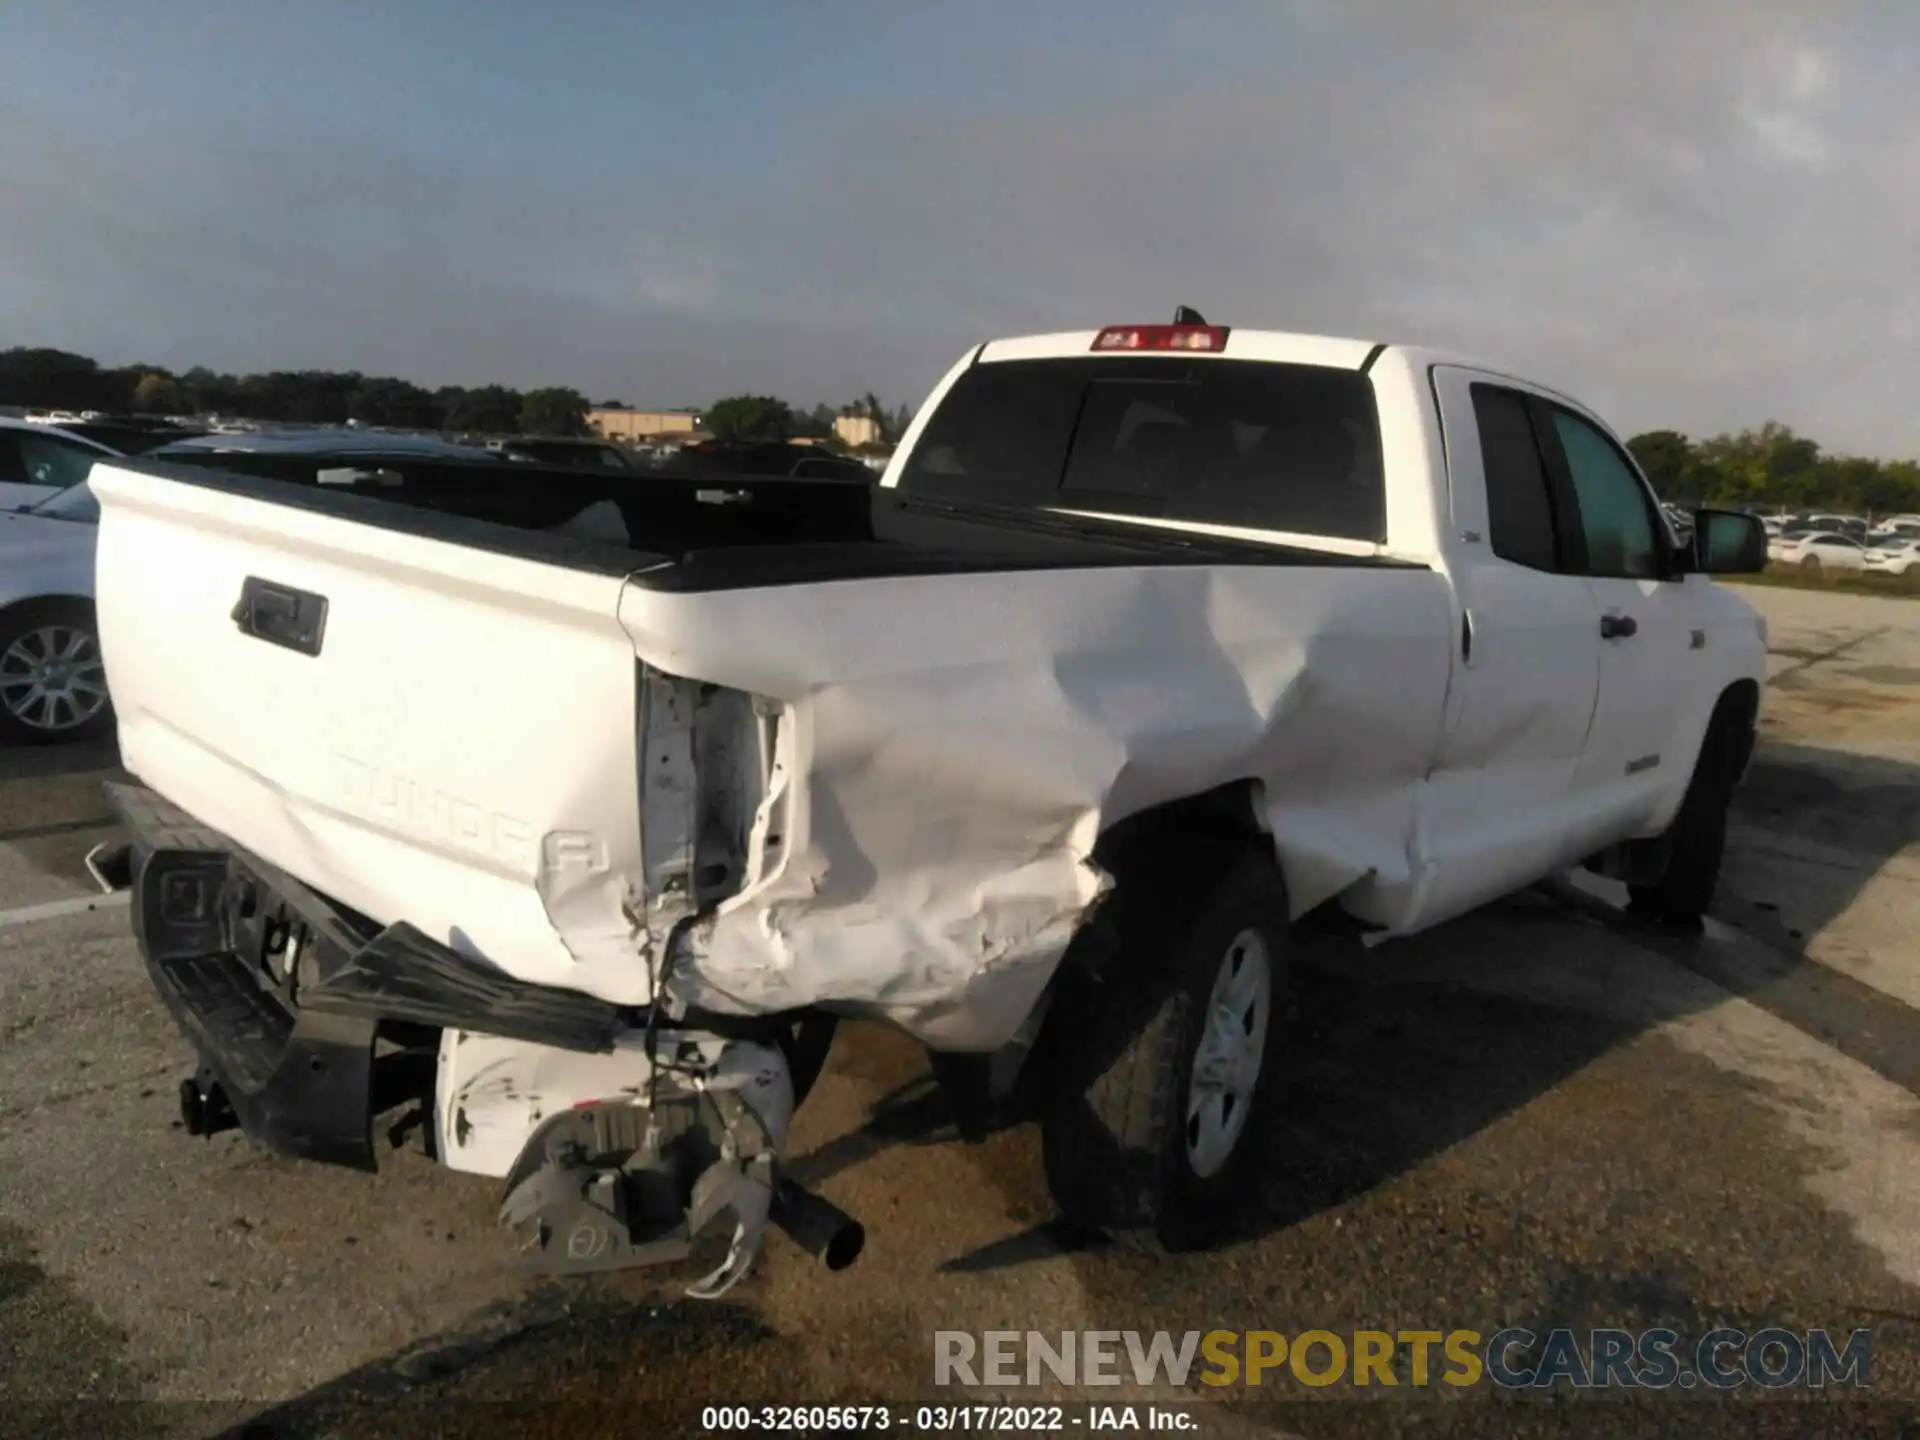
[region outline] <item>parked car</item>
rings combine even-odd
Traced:
[[[751,475],[784,476],[805,479],[836,479],[874,483],[878,477],[872,469],[853,457],[839,455],[819,447],[777,441],[743,442],[710,441],[684,445],[675,452],[661,457],[655,467],[660,473],[686,475]]]
[[[99,738],[111,730],[112,716],[93,608],[95,543],[100,508],[85,481],[50,493],[29,508],[0,514],[0,744],[49,743]]]
[[[1818,512],[1806,516],[1803,522],[1808,529],[1834,532],[1857,538],[1864,538],[1870,527],[1863,517],[1836,513]]]
[[[58,427],[0,417],[0,510],[15,510],[33,506],[86,479],[95,461],[122,453],[105,443]]]
[[[1883,536],[1878,543],[1869,547],[1863,557],[1863,571],[1903,577],[1910,573],[1920,561],[1920,535],[1895,535]]]
[[[249,455],[306,458],[333,457],[346,461],[359,460],[442,458],[467,462],[499,463],[499,457],[478,446],[463,445],[434,436],[318,427],[307,427],[273,431],[216,431],[174,439],[146,453],[150,459],[193,461],[212,455]]]
[[[1858,570],[1863,569],[1866,551],[1862,542],[1847,535],[1831,531],[1814,530],[1786,539],[1775,557],[1770,546],[1769,555],[1784,564],[1795,565],[1808,572],[1817,573],[1823,569]]]
[[[371,1079],[377,1040],[437,1054],[436,1082],[421,1094],[445,1165],[503,1179],[502,1218],[529,1229],[537,1263],[561,1272],[725,1254],[694,1292],[718,1295],[745,1273],[771,1220],[834,1265],[859,1248],[855,1230],[783,1168],[787,1128],[841,1015],[880,1018],[922,1042],[965,1132],[978,1133],[1030,1073],[1052,1196],[1075,1221],[1147,1243],[1179,1243],[1237,1204],[1255,1134],[1279,1123],[1291,936],[1302,922],[1392,941],[1578,865],[1623,880],[1644,923],[1696,926],[1715,889],[1730,797],[1750,758],[1766,669],[1764,623],[1711,575],[1764,564],[1763,529],[1750,515],[1698,510],[1692,546],[1671,543],[1650,488],[1618,437],[1575,399],[1497,368],[1402,346],[1205,325],[1122,325],[977,346],[940,381],[880,482],[664,474],[620,490],[623,544],[555,536],[549,485],[491,486],[525,508],[477,520],[317,487],[132,459],[101,467],[100,619],[130,784],[108,790],[133,839],[98,871],[133,887],[141,953],[204,1067],[181,1086],[188,1130],[229,1126],[304,1158],[373,1167]]]
[[[511,460],[575,468],[629,470],[638,468],[632,454],[607,441],[559,437],[520,437],[492,442],[488,448]]]

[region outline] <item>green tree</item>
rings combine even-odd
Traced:
[[[440,423],[440,410],[433,395],[417,385],[393,377],[371,377],[361,381],[347,396],[348,418],[363,424],[416,429],[436,428]]]
[[[143,374],[132,390],[131,405],[135,413],[153,415],[177,414],[187,408],[187,396],[181,385],[171,376],[159,371],[150,371]]]
[[[110,403],[107,386],[96,362],[88,357],[47,347],[17,347],[0,352],[0,403],[36,409],[73,409],[103,408]]]
[[[586,399],[580,392],[564,387],[546,387],[527,392],[522,399],[519,416],[519,427],[522,433],[531,435],[580,436],[587,434],[586,413],[590,407]]]
[[[492,434],[512,433],[519,427],[523,399],[518,392],[496,385],[469,389],[448,386],[435,394],[441,411],[441,423],[446,429]]]
[[[786,403],[772,396],[740,395],[720,399],[705,411],[704,428],[719,441],[761,440],[786,440],[794,433],[794,414]]]

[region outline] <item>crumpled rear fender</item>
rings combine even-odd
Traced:
[[[1089,570],[878,580],[699,595],[626,590],[620,616],[648,666],[750,694],[777,717],[752,832],[756,856],[727,898],[682,913],[667,967],[670,998],[722,1012],[759,1013],[816,1005],[887,1017],[942,1049],[994,1049],[1018,1029],[1108,878],[1092,860],[1100,834],[1125,817],[1233,782],[1252,781],[1298,913],[1360,885],[1408,884],[1412,797],[1437,744],[1450,665],[1450,614],[1442,578],[1423,569],[1277,565]]]

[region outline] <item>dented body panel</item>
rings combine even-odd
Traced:
[[[736,1280],[774,1206],[770,1166],[793,1102],[783,1026],[819,1013],[883,1018],[942,1052],[993,1052],[1031,1040],[1061,961],[1115,880],[1094,859],[1114,825],[1200,796],[1233,795],[1249,842],[1271,847],[1294,915],[1334,906],[1382,939],[1409,934],[1670,825],[1713,719],[1733,696],[1748,728],[1765,678],[1764,635],[1751,609],[1664,550],[1639,579],[1590,561],[1620,536],[1584,532],[1564,447],[1583,445],[1589,481],[1659,514],[1644,479],[1599,419],[1551,389],[1443,354],[1236,329],[1210,354],[1088,360],[1096,331],[997,342],[970,354],[942,380],[875,488],[658,481],[579,503],[533,494],[520,517],[487,486],[461,519],[137,462],[98,465],[100,630],[127,769],[214,839],[155,853],[188,871],[222,845],[351,913],[355,934],[392,930],[518,981],[623,1007],[610,1047],[489,1034],[472,1010],[441,1010],[435,1114],[441,1157],[457,1168],[510,1178],[513,1215],[593,1217],[568,1157],[633,1117],[570,1116],[576,1106],[668,1107],[686,1124],[609,1164],[700,1176],[684,1198],[688,1232],[730,1213],[736,1239],[715,1286]],[[989,407],[971,423],[953,397],[1018,392],[1030,374],[1062,393],[1009,426]],[[1552,516],[1544,553],[1515,542],[1513,497],[1489,503],[1499,466]],[[1046,436],[1059,443],[1027,468],[995,458],[1009,436]],[[1298,384],[1297,396],[1248,418],[1260,387]]]
[[[1197,568],[1030,572],[996,577],[989,597],[973,577],[918,578],[685,597],[629,588],[620,614],[649,668],[676,669],[781,704],[777,792],[755,827],[756,861],[738,889],[685,934],[671,968],[674,997],[702,1007],[749,1014],[819,1004],[884,1015],[943,1049],[990,1049],[1006,1041],[1027,1013],[1105,881],[1090,856],[1106,828],[1145,809],[1237,781],[1256,781],[1260,824],[1275,837],[1297,911],[1362,884],[1384,906],[1412,880],[1413,799],[1440,737],[1449,670],[1445,581],[1428,570]]]

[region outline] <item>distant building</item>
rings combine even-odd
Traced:
[[[630,443],[666,440],[687,440],[699,432],[702,417],[697,412],[681,410],[647,410],[607,407],[589,408],[586,418],[589,428],[605,439]]]
[[[870,416],[855,414],[842,414],[835,419],[833,428],[835,436],[852,449],[879,443],[882,437],[880,424]]]

